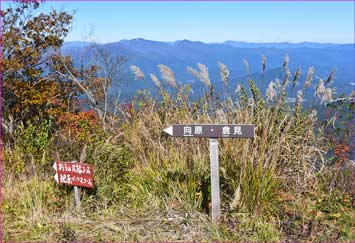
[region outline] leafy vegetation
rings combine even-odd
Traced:
[[[249,78],[248,87],[239,85],[234,93],[228,93],[229,71],[223,63],[219,65],[225,92],[219,95],[211,84],[206,66],[198,64],[199,71],[189,67],[189,72],[205,84],[204,96],[193,102],[189,98],[192,92],[190,85],[177,85],[173,71],[165,65],[159,65],[162,81],[154,74],[149,75],[156,86],[155,92],[139,91],[130,103],[116,105],[110,110],[107,92],[121,60],[116,63],[79,69],[74,66],[70,57],[64,57],[54,50],[62,44],[71,16],[64,12],[29,16],[26,11],[38,8],[39,2],[19,2],[19,7],[6,10],[2,13],[4,37],[3,61],[4,103],[3,123],[2,228],[4,241],[299,241],[354,241],[353,228],[354,217],[353,164],[348,162],[349,150],[343,143],[350,137],[352,128],[331,122],[335,114],[319,121],[316,110],[302,106],[303,96],[310,85],[300,88],[295,103],[287,103],[286,88],[298,80],[291,76],[286,55],[279,78],[270,83],[265,98],[258,87],[258,81]],[[162,133],[163,128],[176,123],[225,123],[256,124],[256,138],[251,140],[233,139],[220,139],[220,176],[222,205],[222,218],[218,224],[212,224],[208,214],[210,210],[210,190],[208,142],[204,139],[171,138]],[[73,187],[55,184],[52,163],[55,159],[78,160],[84,150],[86,157],[85,162],[95,164],[95,189],[82,189],[82,204],[79,212],[73,209]],[[338,101],[327,83],[325,88],[317,90],[319,100],[331,107]],[[353,101],[346,100],[335,108],[342,109],[338,120],[351,118]],[[147,78],[138,67],[131,67],[138,80]],[[36,58],[21,55],[27,48],[36,53]],[[313,82],[313,71],[311,67],[306,82]],[[266,69],[266,60],[263,56],[262,69]],[[48,112],[54,103],[55,111]],[[104,75],[97,70],[108,70]],[[23,23],[17,22],[26,16]],[[107,59],[105,52],[100,52]]]

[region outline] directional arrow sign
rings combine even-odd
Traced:
[[[255,126],[248,124],[220,124],[216,125],[196,124],[191,125],[173,125],[164,129],[164,132],[174,137],[195,137],[216,138],[255,138]]]
[[[211,181],[212,216],[212,222],[218,222],[220,215],[220,199],[219,176],[219,171],[218,148],[218,142],[217,138],[255,138],[255,125],[237,124],[220,124],[216,125],[196,124],[192,125],[173,125],[164,129],[164,132],[174,137],[200,137],[209,138],[210,146],[210,159]]]
[[[53,167],[56,172],[56,173],[54,177],[55,181],[60,184],[66,184],[76,186],[87,187],[92,188],[94,187],[93,178],[93,165],[89,164],[59,161],[55,161],[53,165]]]

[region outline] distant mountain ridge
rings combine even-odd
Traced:
[[[160,77],[157,65],[164,64],[170,67],[175,73],[178,84],[191,83],[194,89],[200,89],[204,86],[194,79],[186,70],[187,66],[196,67],[197,63],[205,64],[208,68],[211,81],[218,89],[222,84],[218,68],[218,61],[226,64],[230,71],[230,87],[235,88],[238,82],[246,83],[247,75],[243,59],[248,61],[250,73],[255,79],[263,79],[263,83],[268,84],[272,79],[277,78],[276,70],[280,70],[285,55],[288,54],[290,61],[289,66],[291,73],[294,73],[297,67],[301,68],[302,74],[300,80],[302,86],[309,66],[315,66],[315,83],[320,78],[325,79],[332,70],[337,70],[334,85],[340,93],[347,92],[354,87],[349,83],[354,83],[354,44],[312,43],[314,42],[290,43],[285,42],[279,43],[252,43],[233,41],[228,41],[221,43],[206,43],[198,41],[182,40],[171,42],[155,41],[139,38],[103,44],[98,44],[102,48],[107,49],[112,55],[125,56],[128,61],[124,68],[124,78],[127,82],[125,92],[132,94],[137,89],[152,88],[153,84],[149,80],[149,73],[153,73]],[[65,42],[62,48],[63,52],[77,58],[90,43],[84,42]],[[136,65],[146,74],[147,82],[134,81],[129,69],[129,65]],[[263,55],[267,58],[267,65],[266,72],[262,74],[261,59]]]
[[[337,44],[331,43],[327,43],[307,42],[294,43],[286,42],[276,42],[264,43],[244,42],[230,41],[226,41],[222,43],[225,44],[230,45],[234,47],[245,48],[256,48],[260,47],[273,48],[328,48],[342,46],[352,46],[355,44],[347,43]]]
[[[193,41],[185,39],[181,40],[177,40],[172,42],[164,41],[158,41],[150,40],[142,38],[136,38],[132,39],[123,39],[117,42],[99,43],[97,44],[103,45],[120,42],[125,44],[134,43],[152,43],[150,44],[158,43],[172,45],[183,42],[197,43],[204,44],[223,44],[233,46],[233,47],[254,48],[264,47],[268,48],[272,47],[277,48],[298,48],[302,47],[311,48],[324,48],[340,46],[350,46],[355,44],[353,43],[330,43],[308,42],[307,41],[303,42],[255,42],[237,41],[229,40],[222,42],[211,42]],[[68,46],[89,45],[91,42],[81,41],[69,41],[64,43],[64,45]]]

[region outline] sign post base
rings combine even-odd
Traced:
[[[80,203],[81,192],[81,188],[77,186],[74,186],[74,204],[75,208],[77,211],[80,210],[81,202]]]

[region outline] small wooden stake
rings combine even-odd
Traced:
[[[80,204],[81,204],[80,200],[81,194],[81,188],[77,186],[74,186],[74,197],[75,207],[78,211],[80,208]]]
[[[77,186],[74,186],[74,205],[76,209],[76,210],[80,210],[81,202],[80,200],[81,196],[81,188]],[[79,159],[81,163],[85,161],[86,157],[86,146],[85,144],[81,152],[80,159]],[[77,163],[77,161],[73,161],[73,163]]]
[[[80,200],[81,196],[81,188],[77,186],[74,186],[74,206],[76,210],[80,210],[80,206],[81,204]],[[72,161],[72,163],[77,163],[77,161]]]

